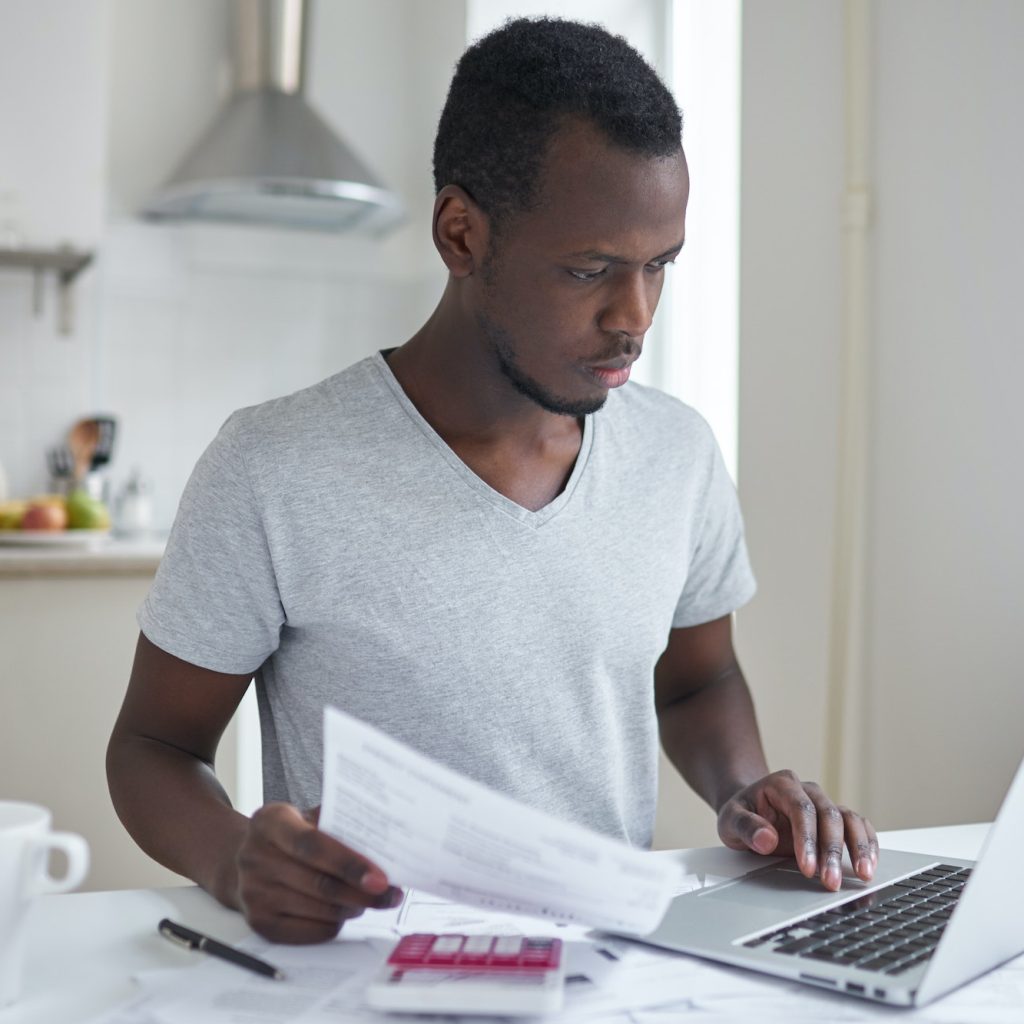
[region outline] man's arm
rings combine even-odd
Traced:
[[[751,697],[733,650],[730,615],[696,627],[674,629],[655,670],[655,697],[661,740],[667,755],[689,784],[718,813],[718,830],[724,844],[734,849],[750,849],[762,854],[793,855],[807,878],[819,874],[824,885],[833,891],[841,886],[841,860],[844,842],[859,877],[869,880],[877,863],[878,839],[871,824],[854,811],[834,805],[817,783],[802,782],[790,771],[768,773]]]
[[[289,804],[268,804],[248,818],[233,809],[213,770],[217,745],[250,682],[250,676],[218,673],[185,662],[158,648],[140,634],[130,683],[106,753],[108,782],[116,812],[133,838],[153,859],[192,879],[227,906],[241,910],[256,931],[278,942],[316,942],[335,936],[345,920],[359,915],[365,907],[391,907],[399,895],[379,868],[316,828],[316,809],[304,813]]]

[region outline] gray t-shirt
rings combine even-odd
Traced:
[[[650,843],[655,809],[658,741],[652,671],[672,628],[696,625],[729,614],[754,594],[736,495],[706,422],[685,404],[634,382],[610,393],[604,409],[586,418],[581,449],[565,491],[541,511],[529,511],[489,487],[454,454],[411,404],[379,353],[310,388],[233,414],[198,463],[183,496],[163,561],[138,619],[148,640],[179,658],[219,672],[255,673],[263,742],[264,797],[310,807],[320,801],[323,706],[332,703],[458,771],[551,813],[644,847]]]

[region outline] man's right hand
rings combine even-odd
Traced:
[[[131,680],[108,747],[107,769],[113,803],[125,827],[148,854],[170,869],[197,882],[224,905],[242,911],[251,927],[266,938],[282,943],[312,943],[334,938],[346,920],[356,917],[366,908],[394,907],[401,897],[378,866],[318,829],[319,808],[304,813],[292,805],[272,802],[248,817],[234,810],[213,769],[218,743],[251,681],[251,674],[226,674],[195,666],[161,650],[140,634]]]
[[[384,909],[397,906],[403,896],[400,890],[390,885],[384,872],[372,862],[318,829],[319,807],[304,813],[288,803],[269,803],[253,813],[236,858],[238,904],[253,930],[271,941],[285,943],[316,943],[334,938],[347,920],[357,917],[367,908]]]

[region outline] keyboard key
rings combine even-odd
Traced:
[[[883,971],[892,966],[893,960],[887,956],[883,955],[873,959],[857,964],[862,969],[872,971]]]
[[[828,962],[835,962],[841,954],[835,952],[826,948],[810,949],[800,955],[803,957]]]
[[[932,925],[927,919],[924,918],[908,922],[904,927],[918,934],[922,934],[932,929]]]
[[[820,944],[820,940],[809,937],[788,942],[780,946],[775,947],[774,952],[786,954],[798,954],[806,950],[814,948]]]

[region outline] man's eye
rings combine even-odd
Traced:
[[[592,281],[602,276],[608,271],[606,267],[596,271],[585,271],[569,270],[568,273],[574,278],[581,281]]]
[[[648,264],[648,269],[652,272],[657,272],[664,271],[669,266],[674,265],[674,259],[672,260],[668,260],[656,262]]]

